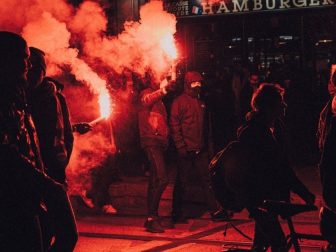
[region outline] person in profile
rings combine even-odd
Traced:
[[[44,167],[41,159],[38,140],[33,122],[27,108],[25,90],[27,86],[27,73],[30,67],[29,57],[30,55],[26,41],[20,36],[14,33],[4,31],[0,31],[0,84],[2,89],[0,93],[0,161],[1,165],[0,174],[0,201],[2,206],[0,212],[0,251],[29,251],[40,252],[44,251],[42,241],[39,220],[39,213],[42,200],[50,195],[60,195],[65,193],[63,187],[54,181],[44,173]]]
[[[73,131],[70,123],[69,114],[64,97],[60,94],[55,82],[45,78],[46,72],[46,64],[44,52],[37,48],[30,47],[30,61],[32,66],[28,73],[28,90],[27,95],[29,108],[31,109],[33,120],[36,125],[37,134],[40,142],[41,148],[42,159],[45,164],[46,172],[51,178],[67,187],[66,176],[65,172],[72,152],[74,138],[72,132]],[[78,237],[76,223],[71,204],[68,197],[57,198],[52,196],[45,199],[47,210],[46,214],[41,214],[44,240],[46,249],[53,251],[72,251],[76,244]],[[51,245],[52,237],[55,237],[55,242]]]
[[[280,118],[284,115],[286,105],[283,99],[284,91],[279,85],[271,84],[262,84],[253,94],[251,102],[252,111],[248,113],[246,122],[238,130],[238,141],[247,148],[248,153],[249,164],[244,173],[238,175],[244,180],[245,188],[241,188],[245,193],[244,197],[245,205],[251,216],[255,221],[255,232],[252,251],[264,251],[270,246],[272,251],[287,252],[286,243],[286,239],[277,216],[260,210],[259,208],[265,200],[285,201],[289,202],[289,197],[291,191],[297,194],[308,204],[314,204],[315,197],[303,184],[297,177],[290,165],[286,145],[286,138],[283,124]]]

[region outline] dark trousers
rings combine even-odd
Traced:
[[[195,171],[199,176],[202,189],[203,190],[208,210],[213,211],[217,210],[217,205],[215,200],[214,195],[210,187],[210,179],[208,170],[209,160],[208,153],[205,151],[196,154],[196,152],[188,152],[187,156],[179,156],[179,161],[177,169],[177,174],[173,192],[173,202],[172,213],[173,217],[178,217],[186,214],[185,213],[183,203],[186,199],[186,188],[190,180],[189,179],[191,172]]]
[[[71,205],[70,201],[66,192],[62,190],[58,190],[60,191],[54,192],[54,191],[47,194],[45,200],[45,204],[48,211],[41,214],[42,230],[43,234],[44,246],[49,252],[69,252],[73,251],[77,242],[78,238],[76,223],[73,211]],[[55,240],[51,247],[50,243],[54,236]]]
[[[277,215],[270,214],[262,211],[255,208],[249,208],[248,210],[251,216],[255,221],[255,231],[253,243],[253,247],[257,248],[256,252],[262,251],[257,249],[265,248],[271,246],[273,252],[274,251],[284,252],[288,250],[286,250],[286,242],[284,233],[282,229]]]
[[[166,187],[168,183],[168,179],[165,161],[164,158],[164,148],[159,146],[152,146],[150,147],[146,147],[145,150],[147,156],[150,163],[150,167],[149,174],[150,172],[148,188],[147,197],[148,217],[158,217],[158,210],[160,201],[162,194]]]
[[[25,212],[24,213],[25,209],[6,209],[10,211],[0,211],[0,251],[13,252],[23,251],[26,252],[43,252],[41,232],[39,220],[38,216],[34,214],[29,214]],[[3,206],[4,208],[9,207],[7,206]]]

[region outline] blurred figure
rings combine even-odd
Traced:
[[[197,72],[190,71],[185,74],[184,87],[184,92],[174,100],[171,106],[170,123],[172,138],[178,153],[179,160],[176,179],[174,188],[173,197],[172,218],[173,222],[186,222],[186,214],[183,203],[186,199],[186,188],[189,181],[190,174],[194,169],[198,173],[203,191],[205,195],[208,208],[211,213],[217,211],[217,205],[210,187],[210,180],[208,171],[209,157],[209,119],[204,102],[200,100],[200,93],[202,85],[202,76]]]
[[[253,93],[256,91],[260,84],[260,81],[258,73],[254,72],[251,72],[249,77],[249,81],[245,83],[245,84],[241,91],[240,96],[241,119],[243,122],[246,115],[250,110],[251,112],[251,101]]]
[[[325,249],[325,251],[332,252],[336,251],[336,159],[335,155],[336,147],[336,100],[335,96],[336,78],[336,72],[334,72],[331,77],[329,85],[329,90],[331,97],[330,99],[322,111],[320,116],[317,135],[318,139],[319,148],[321,152],[321,157],[319,165],[321,181],[322,184],[324,205],[321,210],[320,223],[321,234],[327,239],[328,245]],[[332,84],[335,87],[331,87]]]
[[[64,191],[61,185],[56,183],[45,174],[43,169],[37,137],[33,122],[26,105],[25,92],[27,85],[27,73],[30,67],[29,58],[30,54],[25,40],[17,34],[1,31],[0,34],[0,82],[2,89],[0,93],[0,162],[1,164],[0,201],[2,205],[0,215],[0,251],[16,252],[17,251],[29,251],[40,252],[44,251],[42,245],[42,240],[38,214],[43,198],[47,198],[51,195],[63,195]]]
[[[64,102],[63,107],[60,98],[61,97],[57,90],[55,83],[43,78],[46,76],[46,65],[44,56],[44,52],[36,48],[30,47],[30,61],[32,66],[28,73],[28,103],[32,112],[33,119],[36,125],[37,134],[41,145],[41,152],[43,161],[46,167],[46,171],[48,175],[58,182],[66,186],[66,178],[65,171],[66,167],[69,162],[73,146],[73,139],[72,130],[69,119],[69,113]],[[54,197],[50,197],[45,199],[47,210],[46,214],[41,214],[42,218],[43,230],[45,237],[45,246],[48,251],[73,251],[77,241],[78,237],[76,224],[72,208],[67,195],[59,205],[61,199]],[[51,246],[51,240],[54,235],[55,241]]]
[[[245,193],[246,206],[251,216],[255,221],[255,232],[253,244],[253,251],[264,251],[270,246],[273,252],[278,251],[287,251],[286,246],[286,240],[277,216],[260,210],[258,207],[266,200],[289,201],[290,190],[297,194],[308,204],[314,204],[315,197],[302,183],[296,176],[289,164],[284,131],[284,126],[280,119],[283,116],[286,106],[283,100],[283,94],[284,90],[278,85],[262,84],[254,93],[251,101],[252,109],[247,118],[247,122],[238,129],[238,139],[249,151],[248,159],[250,164],[246,171],[240,175],[244,179],[246,186],[244,189]]]
[[[147,219],[144,225],[147,232],[160,233],[164,232],[164,228],[158,214],[158,210],[161,196],[168,183],[168,178],[166,164],[164,158],[164,153],[168,146],[168,133],[167,114],[165,106],[162,101],[162,99],[172,88],[171,84],[160,88],[150,75],[147,75],[147,87],[141,92],[139,97],[140,101],[140,106],[138,115],[141,146],[144,150],[150,163],[148,191],[147,200],[148,214]]]
[[[210,117],[211,123],[211,134],[214,152],[216,153],[224,148],[231,140],[235,139],[236,133],[236,128],[235,103],[235,97],[232,88],[231,81],[232,77],[229,68],[225,67],[221,69],[216,71],[216,78],[214,84],[209,93],[209,96],[206,97],[206,104],[208,108],[211,115]]]

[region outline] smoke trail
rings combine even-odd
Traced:
[[[91,186],[91,170],[104,161],[107,156],[110,152],[110,144],[105,135],[100,132],[92,132],[84,136],[77,136],[74,145],[74,149],[71,158],[70,163],[67,168],[67,173],[69,189],[69,194],[74,195],[80,195],[83,191],[87,191]]]
[[[93,61],[97,59],[110,68],[114,69],[116,72],[121,73],[125,67],[143,76],[147,69],[151,69],[158,80],[167,73],[172,63],[174,57],[168,54],[162,44],[167,38],[174,45],[173,35],[176,31],[176,19],[174,15],[168,13],[163,10],[163,5],[161,1],[152,1],[141,7],[140,12],[140,18],[139,22],[126,22],[124,25],[125,30],[116,37],[111,37],[105,36],[102,32],[106,25],[104,14],[99,5],[92,2],[84,2],[80,7],[75,17],[69,26],[72,31],[80,36],[83,43],[83,52],[88,59]],[[91,17],[89,21],[87,18],[89,13]]]
[[[103,9],[97,2],[85,1],[76,9],[64,0],[47,1],[43,0],[3,0],[0,6],[0,29],[21,33],[30,45],[45,50],[48,67],[47,74],[56,77],[70,71],[77,80],[86,84],[94,94],[108,93],[106,80],[100,74],[104,71],[108,73],[113,72],[122,73],[125,68],[142,75],[150,68],[158,80],[167,73],[174,59],[163,44],[171,43],[175,47],[173,35],[176,30],[176,17],[163,11],[162,1],[152,1],[141,7],[139,22],[125,22],[125,30],[117,36],[106,36],[107,20]],[[95,130],[84,137],[76,136],[74,150],[68,170],[68,178],[73,191],[78,192],[82,189],[87,189],[88,184],[81,181],[81,177],[87,179],[88,170],[103,161],[109,151],[110,145],[106,136]],[[78,94],[68,101],[70,106],[79,102],[87,103],[91,102]],[[71,114],[76,114],[80,107],[74,110],[70,110]],[[96,107],[94,113],[87,111],[88,114],[95,114],[98,109]],[[73,89],[70,84],[65,89]],[[73,121],[79,121],[75,116]]]

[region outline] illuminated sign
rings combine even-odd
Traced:
[[[197,15],[201,16],[208,15],[217,15],[230,14],[247,13],[269,11],[279,11],[295,9],[314,8],[336,7],[336,0],[190,0],[168,1],[164,1],[164,6],[167,11],[173,13],[177,16],[193,16]]]

